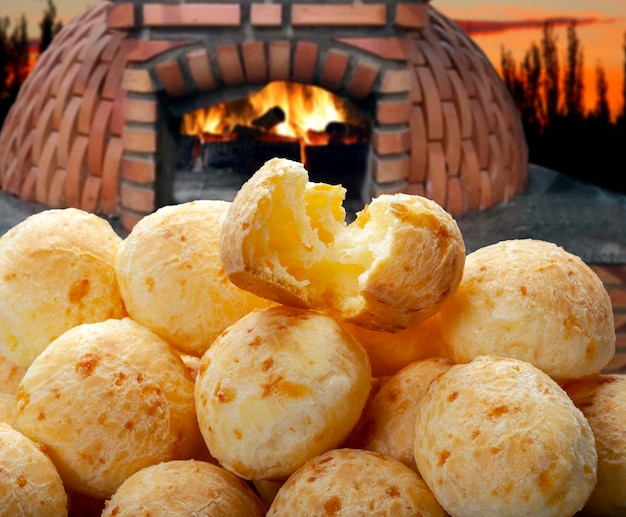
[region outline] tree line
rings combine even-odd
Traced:
[[[539,43],[533,42],[518,65],[514,59],[511,51],[503,46],[501,50],[501,75],[519,111],[529,150],[529,161],[613,190],[626,192],[626,152],[623,147],[626,142],[626,32],[623,41],[624,63],[624,75],[621,106],[612,114],[608,100],[608,84],[605,71],[601,64],[595,66],[595,104],[587,110],[584,103],[585,84],[583,79],[584,53],[574,22],[567,27],[567,43],[563,65],[560,60],[556,35],[552,24],[546,23]]]
[[[12,22],[8,16],[0,18],[0,128],[11,106],[14,102],[22,85],[30,72],[31,66],[31,43],[29,37],[26,17],[23,13],[19,20]],[[63,28],[62,22],[58,20],[56,7],[52,0],[47,0],[47,5],[43,13],[39,26],[40,31],[37,55],[41,55],[50,44],[55,35]]]

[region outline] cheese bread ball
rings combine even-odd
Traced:
[[[275,157],[267,162],[241,188],[234,199],[224,224],[220,248],[221,256],[226,272],[233,283],[259,295],[293,307],[332,310],[351,323],[377,331],[394,332],[422,322],[436,312],[456,289],[461,279],[465,257],[465,246],[457,223],[440,205],[426,198],[407,194],[383,195],[376,198],[347,226],[343,205],[346,191],[342,186],[308,182],[308,173],[301,163]]]
[[[0,422],[5,423],[11,425],[15,425],[16,417],[16,405],[15,396],[11,394],[0,393]]]
[[[38,445],[6,423],[0,423],[0,515],[4,517],[62,517],[68,515],[68,505],[67,496],[61,479],[53,463]]]
[[[116,260],[116,270],[120,288],[128,313],[133,319],[149,328],[178,349],[192,355],[200,356],[226,327],[253,309],[268,306],[270,302],[236,286],[228,280],[219,256],[219,243],[223,222],[230,205],[228,201],[212,200],[199,200],[181,204],[163,207],[141,219],[120,245]]]
[[[389,376],[416,361],[433,357],[447,357],[448,353],[441,334],[440,321],[437,313],[426,320],[403,330],[394,333],[371,330],[352,324],[338,320],[360,343],[365,349],[368,354],[372,368],[372,376]]]
[[[129,517],[158,515],[245,517],[263,517],[267,511],[261,499],[244,481],[222,468],[209,463],[192,460],[167,461],[144,468],[126,479],[111,498],[106,503],[102,517]]]
[[[564,386],[565,390],[585,416],[591,427],[595,438],[598,455],[598,479],[595,487],[581,514],[594,517],[625,516],[626,510],[626,376],[618,374],[605,374],[594,377],[572,381]]]
[[[446,514],[430,490],[419,475],[395,459],[369,451],[344,448],[331,450],[310,460],[294,473],[278,491],[267,514],[268,517],[324,516],[335,515],[358,516],[406,516],[445,517]]]
[[[30,216],[0,237],[0,352],[11,362],[25,368],[56,338],[69,329],[81,323],[99,322],[107,319],[124,317],[126,313],[115,275],[115,258],[121,239],[106,220],[93,214],[72,208],[47,210]]]
[[[441,332],[451,358],[457,363],[466,362],[480,355],[495,355],[520,359],[530,362],[557,380],[578,378],[598,373],[606,366],[615,353],[615,332],[613,310],[607,290],[595,272],[578,257],[551,243],[539,240],[524,239],[504,241],[479,249],[468,255],[462,282],[457,291],[440,312]]]
[[[128,318],[80,325],[68,331],[51,343],[33,363],[21,381],[17,394],[17,415],[16,428],[32,439],[43,443],[66,485],[75,490],[97,498],[108,498],[127,477],[142,468],[165,460],[186,458],[197,448],[200,437],[195,414],[193,393],[194,385],[188,370],[178,355],[166,342],[144,327]]]
[[[27,369],[19,366],[8,360],[5,356],[0,353],[0,393],[11,394],[15,394],[20,381]]]
[[[415,417],[417,408],[433,379],[451,367],[453,363],[447,358],[430,358],[415,362],[389,377],[382,385],[374,397],[367,403],[360,421],[353,431],[348,444],[353,447],[362,448],[394,457],[413,470],[417,471],[414,452],[415,430]]]
[[[203,355],[195,387],[196,409],[201,431],[211,454],[228,470],[245,479],[282,480],[311,457],[341,444],[359,419],[370,389],[371,373],[367,355],[361,346],[330,317],[313,311],[282,306],[276,306],[250,313],[229,327]]]
[[[447,512],[458,517],[483,517],[489,515],[504,517],[560,517],[574,514],[584,506],[596,483],[597,457],[593,433],[586,419],[561,387],[549,376],[529,363],[517,359],[480,356],[469,363],[454,365],[433,380],[416,411],[415,443],[414,454],[419,473]]]

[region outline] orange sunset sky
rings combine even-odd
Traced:
[[[468,29],[475,40],[499,71],[502,44],[512,50],[515,60],[519,63],[532,42],[540,42],[545,19],[562,20],[562,25],[555,24],[555,32],[562,65],[564,61],[567,42],[566,27],[568,20],[577,19],[577,33],[581,41],[584,53],[586,102],[588,107],[592,107],[596,99],[595,82],[595,70],[598,63],[604,67],[609,84],[609,101],[613,110],[622,109],[621,91],[623,82],[624,53],[623,48],[626,26],[626,0],[476,0],[432,0],[432,5],[444,14]],[[46,0],[0,0],[0,14],[16,21],[23,12],[29,21],[29,35],[34,38],[38,37],[39,31],[38,25],[46,5]],[[65,23],[84,10],[96,0],[54,0],[59,16]]]

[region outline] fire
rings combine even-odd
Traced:
[[[243,130],[257,131],[260,138],[271,136],[297,140],[307,144],[321,144],[320,140],[328,140],[328,124],[337,123],[354,128],[367,126],[364,117],[359,121],[354,108],[340,97],[322,88],[298,83],[286,82],[271,82],[259,91],[240,101],[233,101],[209,106],[184,115],[182,122],[181,133],[189,135],[198,135],[204,141],[227,140]]]

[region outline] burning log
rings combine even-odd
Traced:
[[[279,107],[277,106],[270,109],[262,115],[252,121],[252,125],[256,128],[267,131],[279,124],[285,121],[285,112]]]
[[[356,143],[368,142],[368,137],[367,132],[363,127],[343,122],[333,121],[328,123],[323,131],[308,130],[306,134],[307,141],[314,145],[334,145],[341,144],[346,145]]]

